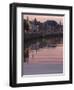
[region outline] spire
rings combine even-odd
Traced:
[[[29,17],[27,15],[27,21],[29,21]]]
[[[35,17],[34,21],[35,25],[37,23],[37,19]]]

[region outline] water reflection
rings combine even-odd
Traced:
[[[59,60],[61,57],[61,60],[63,56],[62,55],[63,52],[62,51],[63,48],[59,48],[59,47],[63,47],[63,37],[61,36],[54,36],[56,37],[52,36],[50,37],[40,38],[28,40],[26,41],[25,39],[24,43],[25,41],[24,48],[24,62],[27,63],[37,63],[50,61],[50,58],[52,62],[56,62],[58,56]],[[56,54],[57,50],[59,52],[60,53]]]

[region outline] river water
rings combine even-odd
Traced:
[[[41,74],[52,74],[59,73],[63,73],[63,37],[61,36],[51,36],[49,37],[41,38],[33,39],[25,41],[24,48],[24,58],[22,70],[22,74],[25,75]]]

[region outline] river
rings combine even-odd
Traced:
[[[61,36],[49,36],[51,37],[47,37],[41,38],[33,39],[25,41],[24,48],[24,60],[22,66],[23,64],[22,69],[22,74],[25,75],[45,74],[52,74],[59,73],[63,73],[63,37]]]

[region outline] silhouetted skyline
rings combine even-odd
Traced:
[[[24,19],[28,19],[26,18],[28,17],[30,21],[33,21],[36,17],[37,21],[44,22],[47,20],[53,20],[57,22],[58,23],[60,23],[60,21],[63,25],[64,16],[53,16],[43,15],[45,16],[41,15],[27,15],[29,14],[25,15],[24,13],[23,17]]]

